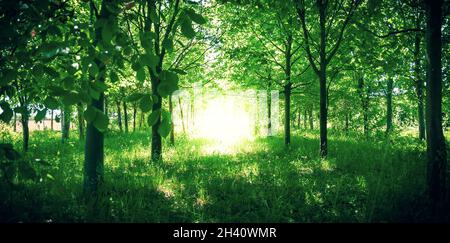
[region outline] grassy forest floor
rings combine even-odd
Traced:
[[[398,137],[392,140],[376,139],[366,142],[356,135],[342,135],[331,132],[329,144],[329,158],[322,161],[318,156],[318,132],[296,132],[290,150],[285,150],[282,137],[265,138],[239,145],[232,154],[220,154],[208,152],[209,141],[179,138],[175,147],[165,147],[164,162],[150,163],[149,135],[144,132],[125,134],[110,132],[106,137],[105,181],[99,201],[85,203],[82,197],[83,144],[77,140],[75,133],[65,145],[60,142],[60,133],[42,132],[33,132],[31,136],[29,158],[39,158],[49,163],[35,162],[43,179],[36,181],[22,180],[12,185],[0,187],[0,221],[7,222],[221,222],[415,222],[426,221],[426,200],[424,196],[426,169],[425,144],[411,137]],[[20,148],[20,138],[15,136],[16,147]]]

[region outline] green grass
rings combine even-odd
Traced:
[[[23,180],[10,187],[2,186],[0,190],[0,221],[13,222],[221,222],[416,222],[427,221],[425,191],[425,175],[426,169],[425,144],[417,142],[414,138],[400,137],[392,140],[374,139],[368,142],[356,135],[348,136],[330,132],[329,157],[325,161],[318,157],[318,132],[294,134],[290,150],[284,147],[282,137],[266,138],[244,143],[237,147],[234,154],[211,154],[205,153],[212,142],[201,140],[178,139],[175,148],[165,145],[164,162],[151,164],[149,134],[142,132],[128,134],[110,133],[106,136],[105,181],[98,201],[84,202],[82,195],[83,144],[76,139],[76,133],[69,142],[62,144],[58,133],[36,132],[31,135],[29,158],[41,158],[50,163],[50,168],[46,168],[42,181],[31,181]],[[20,149],[20,139],[15,135],[16,147]]]

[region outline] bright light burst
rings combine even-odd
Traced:
[[[252,140],[254,137],[254,126],[255,122],[254,118],[253,109],[255,109],[255,105],[239,97],[227,96],[219,96],[214,98],[207,100],[203,109],[199,109],[195,119],[195,128],[193,134],[194,137],[201,138],[205,138],[209,140],[213,143],[207,149],[206,153],[212,153],[216,152],[221,153],[232,153],[233,147],[244,141]]]

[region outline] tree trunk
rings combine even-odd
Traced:
[[[28,125],[29,117],[28,110],[25,110],[24,114],[21,115],[21,119],[23,134],[23,151],[26,152],[28,151],[29,145],[29,123]]]
[[[118,114],[118,124],[120,132],[123,132],[122,121],[121,108],[120,101],[116,101],[117,110]]]
[[[269,87],[267,91],[267,105],[268,111],[267,109],[268,121],[267,125],[268,133],[267,131],[268,136],[272,136],[273,135],[272,130],[272,111],[272,106],[271,108],[272,102],[272,97],[271,95],[270,84]]]
[[[92,122],[87,125],[85,149],[84,168],[84,191],[88,196],[93,195],[97,195],[99,185],[103,180],[104,152],[104,134],[95,127]],[[100,18],[96,21],[108,19],[111,14],[106,6],[106,5],[111,4],[111,0],[102,0],[101,7]],[[105,97],[102,91],[98,100],[92,100],[92,106],[106,113],[105,107]],[[96,58],[95,62],[99,68],[99,73],[105,73],[106,68],[103,62]],[[95,38],[94,42],[95,44],[102,41],[101,32],[100,28],[98,28],[95,33]],[[105,79],[104,75],[99,75],[98,82],[104,83]],[[95,7],[93,2],[91,1],[90,9],[93,13]]]
[[[386,134],[389,134],[392,130],[392,120],[393,116],[392,105],[392,100],[393,84],[393,80],[394,79],[388,78],[387,82],[386,101],[387,108],[386,119]]]
[[[304,120],[303,121],[305,131],[307,128],[307,123],[308,117],[307,119],[308,116],[306,106],[304,110],[304,116],[303,114]]]
[[[314,120],[313,111],[313,107],[312,105],[309,109],[308,114],[309,118],[309,122],[310,130],[314,130]]]
[[[156,122],[152,125],[151,130],[152,132],[151,137],[152,135],[151,148],[151,160],[154,161],[161,161],[162,159],[162,138],[158,131],[158,129],[161,123],[161,115],[159,115]],[[151,78],[152,87],[151,85],[152,92],[152,95],[156,96],[157,101],[153,103],[152,108],[152,112],[157,112],[161,110],[162,106],[162,98],[157,91],[158,86],[160,82],[159,78],[155,75],[154,75],[152,70],[148,67]],[[161,71],[161,66],[157,67],[157,71]]]
[[[319,11],[320,19],[319,17],[320,27],[320,49],[319,53],[320,61],[319,80],[320,90],[320,150],[320,155],[322,158],[326,157],[328,153],[327,144],[327,82],[327,78],[326,74],[327,70],[326,45],[326,30],[325,26],[326,18],[326,6],[323,4],[319,4]]]
[[[361,75],[358,79],[358,91],[360,98],[362,108],[363,116],[363,131],[366,138],[370,137],[369,136],[369,126],[368,122],[369,122],[368,116],[369,98],[369,93],[370,93],[369,89],[365,87],[364,79]]]
[[[174,128],[174,124],[172,121],[170,129],[170,143],[171,145],[175,145],[175,139]],[[173,113],[173,108],[172,95],[169,95],[169,111],[172,116]]]
[[[127,134],[129,130],[128,129],[128,120],[127,105],[125,101],[123,102],[124,118],[125,131]]]
[[[71,108],[70,106],[67,106],[63,108],[62,115],[62,124],[61,128],[62,142],[63,142],[69,139],[70,134],[70,130]]]
[[[83,111],[83,107],[81,103],[78,103],[77,108],[78,125],[79,139],[81,142],[84,138],[84,129],[85,123],[84,125]]]
[[[17,132],[17,114],[18,113],[14,112],[13,121],[13,131],[16,132]]]
[[[427,127],[428,178],[428,185],[429,193],[432,204],[433,215],[438,216],[442,209],[444,209],[444,204],[446,184],[446,167],[447,161],[446,146],[442,126],[442,65],[441,61],[442,43],[441,39],[442,37],[441,31],[442,25],[442,0],[426,0],[426,5],[427,21],[426,40],[427,58],[428,62],[427,69],[427,107],[426,111]]]
[[[421,33],[417,32],[415,35],[414,61],[414,68],[415,80],[417,99],[418,112],[419,134],[419,139],[424,141],[425,137],[425,118],[424,111],[423,80],[421,79],[420,60],[421,60],[420,53],[421,37]],[[420,29],[421,14],[419,13],[416,20],[416,28]]]
[[[52,108],[51,113],[51,129],[53,132],[54,128],[54,111]]]
[[[136,129],[136,125],[137,109],[137,104],[135,104],[137,103],[133,104],[133,131],[134,133]]]
[[[183,109],[181,101],[181,99],[182,98],[178,97],[178,102],[180,110],[180,116],[182,124],[183,133],[186,134],[186,130],[184,118]]]
[[[142,128],[144,117],[144,113],[142,110],[141,112],[139,124],[139,129],[142,130]]]
[[[285,146],[289,146],[291,141],[290,126],[290,119],[291,97],[292,88],[291,77],[291,67],[292,65],[291,60],[292,54],[291,56],[291,51],[293,39],[292,33],[289,33],[287,37],[286,45],[285,60],[285,71],[286,83],[284,87],[285,101]],[[290,18],[289,23],[292,24],[292,18]]]

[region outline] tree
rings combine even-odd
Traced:
[[[327,67],[338,50],[340,46],[346,29],[356,9],[362,1],[358,0],[329,2],[325,0],[316,0],[316,6],[319,17],[319,29],[318,33],[320,41],[316,42],[312,39],[313,33],[309,29],[307,25],[307,20],[313,17],[313,6],[306,6],[305,1],[301,0],[297,0],[295,5],[301,24],[304,40],[305,48],[309,62],[319,79],[320,89],[320,153],[322,157],[326,157],[328,153],[327,126],[328,113],[327,100]],[[315,58],[312,48],[311,43],[319,43],[319,48]],[[334,40],[334,44],[330,45],[330,40]],[[327,45],[332,47],[327,51]]]
[[[442,34],[441,34],[443,11],[442,6],[443,0],[425,0],[426,14],[426,21],[427,25],[425,42],[426,40],[427,60],[427,101],[426,105],[427,135],[428,169],[428,187],[432,204],[433,213],[437,216],[443,210],[446,188],[446,178],[447,150],[442,128],[442,65],[441,61],[442,41]]]

